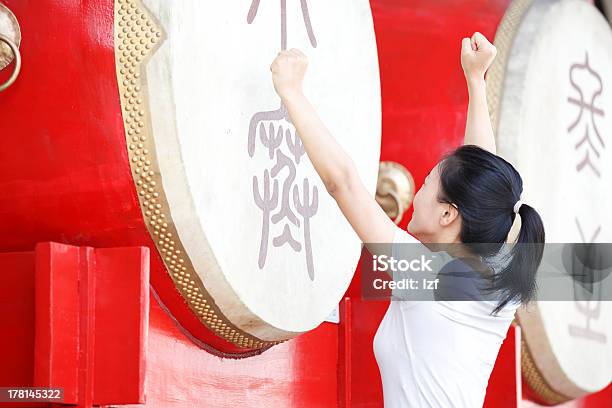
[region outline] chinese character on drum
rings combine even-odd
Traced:
[[[605,117],[605,111],[596,105],[596,100],[602,95],[603,85],[601,75],[589,64],[588,50],[585,54],[584,63],[575,63],[570,66],[569,75],[570,84],[578,96],[568,97],[568,102],[580,108],[574,121],[567,127],[570,134],[577,133],[580,139],[573,148],[580,151],[582,157],[576,167],[576,172],[580,173],[588,167],[597,178],[601,178],[601,169],[596,161],[602,156],[599,149],[603,150],[606,146],[597,126],[597,121]],[[603,343],[607,340],[605,334],[593,330],[593,321],[597,321],[600,317],[601,305],[601,282],[592,282],[589,288],[590,298],[575,298],[575,306],[580,314],[585,317],[585,325],[568,324],[568,332],[570,336],[583,338]],[[601,225],[598,225],[588,239],[585,235],[579,217],[575,217],[575,222],[583,243],[595,243],[601,230]],[[577,288],[575,295],[583,292]],[[575,286],[580,284],[575,281]]]
[[[265,265],[269,247],[271,224],[282,226],[282,232],[272,238],[273,247],[289,246],[295,252],[304,251],[308,273],[311,280],[314,280],[314,270],[310,228],[310,220],[318,211],[318,188],[313,185],[311,190],[308,177],[296,181],[298,167],[305,151],[285,107],[281,104],[280,108],[274,111],[258,112],[252,116],[249,127],[248,142],[248,151],[250,158],[255,156],[257,142],[262,147],[261,154],[267,154],[270,160],[270,166],[262,172],[261,177],[253,176],[253,201],[261,210],[263,218],[259,252],[258,265],[261,270]],[[317,44],[310,20],[306,0],[300,0],[303,18],[311,45],[316,48]],[[281,1],[281,50],[285,50],[287,45],[286,1]],[[253,0],[246,20],[250,25],[256,16],[260,0]]]
[[[568,130],[569,133],[577,133],[582,137],[575,146],[575,150],[580,150],[584,152],[583,157],[576,167],[577,172],[582,171],[587,165],[599,179],[601,177],[600,170],[595,163],[592,162],[592,157],[589,152],[593,153],[597,159],[601,156],[598,148],[605,149],[605,144],[597,127],[596,120],[596,116],[605,117],[603,109],[595,106],[597,98],[601,96],[602,90],[602,80],[600,74],[589,65],[588,52],[585,52],[585,63],[575,63],[571,65],[569,73],[571,86],[577,91],[578,98],[572,96],[568,97],[568,102],[579,107],[580,109],[574,122],[569,125]],[[586,93],[590,98],[585,102],[585,86],[588,90],[588,84],[594,82],[598,84],[595,89],[591,89],[592,93]],[[589,131],[589,124],[587,119],[584,114],[586,109],[590,115],[591,133]],[[597,147],[593,142],[593,132],[597,140]],[[578,125],[584,122],[584,127]],[[581,133],[584,128],[584,134]]]
[[[585,282],[579,282],[574,279],[574,304],[577,310],[584,318],[584,325],[579,325],[571,323],[568,324],[568,334],[573,337],[579,337],[601,343],[606,343],[606,334],[593,329],[594,323],[600,319],[601,311],[601,302],[602,282],[592,274],[596,271],[586,269],[592,265],[585,265],[582,273],[586,273],[590,275],[590,279]],[[583,243],[593,244],[597,241],[597,237],[601,230],[601,225],[598,225],[596,229],[587,240],[579,219],[575,216],[575,222],[581,237]]]

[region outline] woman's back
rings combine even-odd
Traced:
[[[518,304],[509,302],[496,316],[490,313],[498,303],[494,301],[474,300],[450,301],[446,300],[420,301],[392,300],[374,338],[374,352],[380,369],[386,407],[482,407],[488,381],[500,347],[505,338]],[[398,229],[394,242],[419,242],[404,231]],[[469,273],[473,271],[469,265],[455,259],[452,271]]]

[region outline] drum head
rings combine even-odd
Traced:
[[[318,326],[332,310],[350,284],[361,250],[360,241],[317,176],[284,107],[273,89],[269,65],[282,48],[300,48],[310,59],[303,90],[330,131],[357,164],[363,180],[374,198],[380,150],[381,118],[380,86],[376,44],[368,0],[263,2],[245,1],[204,2],[200,0],[145,0],[140,4],[125,0],[126,12],[118,18],[126,24],[125,64],[126,78],[119,75],[131,163],[145,218],[179,290],[205,324],[230,341],[246,347],[286,339]],[[140,75],[132,82],[130,60]],[[129,38],[133,25],[139,34],[143,26],[141,37]],[[132,129],[129,117],[144,118]],[[134,13],[138,24],[131,24]],[[146,133],[146,142],[138,138]]]
[[[612,242],[612,217],[607,203],[612,202],[612,116],[612,32],[606,20],[592,5],[582,1],[563,1],[521,2],[522,16],[518,19],[516,4],[510,19],[505,20],[496,36],[501,58],[498,64],[506,63],[504,71],[498,65],[492,72],[501,72],[488,78],[493,107],[498,116],[497,139],[499,154],[512,163],[520,172],[524,183],[523,201],[535,208],[543,218],[548,242],[580,243],[585,242]],[[602,389],[610,383],[612,360],[612,302],[600,302],[595,289],[593,298],[562,302],[542,301],[518,312],[528,351],[538,372],[543,398],[558,402]]]

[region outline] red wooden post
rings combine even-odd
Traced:
[[[145,360],[149,322],[149,249],[145,247],[108,248],[100,249],[47,242],[36,245],[35,253],[29,252],[0,254],[0,265],[7,271],[3,276],[3,301],[0,305],[0,315],[12,319],[2,324],[14,334],[19,334],[16,341],[3,340],[1,344],[7,357],[8,369],[0,369],[0,386],[62,387],[64,391],[64,403],[90,408],[94,405],[144,403]]]
[[[352,361],[353,357],[352,352],[352,317],[351,298],[346,295],[340,304],[339,346],[338,377],[338,406],[344,408],[350,408],[352,405],[352,380],[351,376],[352,372]]]

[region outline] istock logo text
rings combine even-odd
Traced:
[[[400,259],[398,260],[391,256],[385,255],[373,255],[373,271],[389,272],[405,272],[409,271],[418,272],[432,272],[430,265],[433,259],[427,259],[424,255],[420,255],[420,258],[411,260],[407,259]]]

